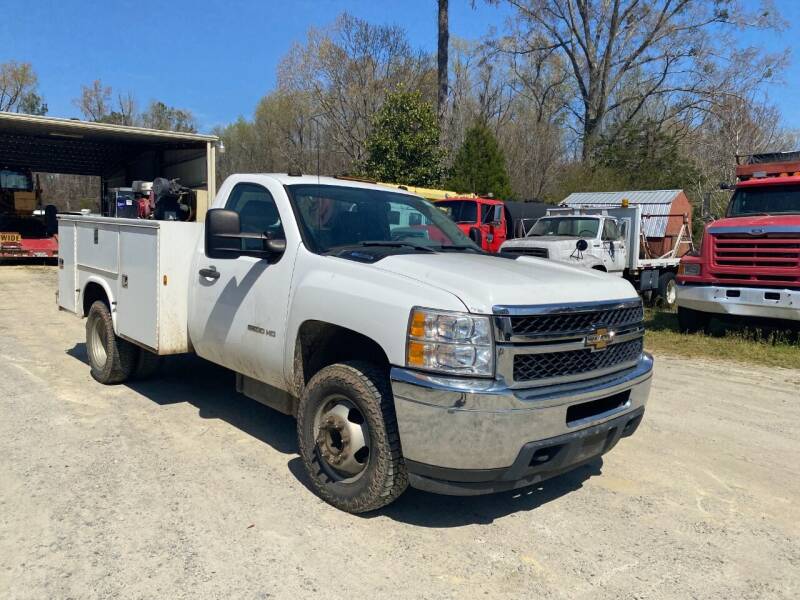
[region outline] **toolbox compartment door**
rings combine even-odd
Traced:
[[[117,334],[154,350],[158,350],[158,227],[128,226],[120,225],[120,267],[116,313]]]
[[[78,285],[75,259],[76,231],[75,221],[60,221],[58,229],[58,254],[59,258],[58,263],[59,267],[58,276],[58,304],[60,308],[72,312],[77,312]]]

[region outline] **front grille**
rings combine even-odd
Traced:
[[[502,254],[531,256],[545,259],[549,258],[549,251],[547,248],[537,247],[516,247],[515,246],[503,248],[501,251]]]
[[[522,316],[511,316],[511,329],[513,334],[519,336],[558,335],[567,335],[574,332],[582,332],[601,326],[619,328],[640,323],[643,319],[643,308],[640,302],[635,305],[619,308],[550,314]]]
[[[711,275],[718,280],[742,281],[753,285],[761,283],[775,283],[800,284],[800,237],[791,237],[784,235],[749,236],[719,234],[710,236],[713,247],[713,262]]]
[[[533,354],[519,354],[514,357],[513,370],[513,379],[518,382],[526,382],[554,377],[561,377],[581,374],[611,368],[628,363],[632,363],[638,360],[643,350],[643,338],[632,340],[611,345],[607,349],[594,352],[590,349]]]

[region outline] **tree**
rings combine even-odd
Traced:
[[[660,104],[662,123],[684,112],[704,109],[710,100],[723,94],[738,94],[744,76],[757,83],[770,78],[786,55],[768,56],[748,48],[742,49],[731,33],[746,27],[771,28],[780,26],[779,17],[764,6],[737,0],[619,0],[599,2],[580,0],[508,0],[517,10],[516,30],[497,46],[511,53],[563,57],[578,100],[567,105],[576,122],[575,129],[581,141],[583,159],[589,159],[600,136],[610,135],[609,124],[614,114],[624,115],[614,122],[618,131],[641,117],[653,100]]]
[[[116,99],[116,105],[112,99],[112,87],[102,85],[102,81],[98,79],[93,81],[91,85],[81,85],[81,96],[73,100],[73,104],[79,109],[86,120],[121,125],[136,125],[138,120],[135,100],[132,93],[119,94]]]
[[[435,99],[435,72],[431,68],[430,56],[412,50],[404,30],[397,26],[374,25],[345,13],[338,17],[334,25],[325,29],[310,29],[305,44],[295,45],[281,63],[279,69],[279,86],[280,91],[306,94],[317,116],[329,133],[337,151],[343,152],[353,164],[363,160],[368,137],[374,117],[382,105],[388,91],[402,85],[407,89],[419,90]]]
[[[470,193],[485,195],[490,193],[499,198],[508,199],[513,196],[510,186],[509,178],[506,168],[503,150],[499,146],[496,138],[485,124],[479,122],[467,131],[465,139],[454,160],[447,186],[459,192]]]
[[[164,130],[186,132],[193,133],[197,131],[197,122],[192,112],[186,109],[182,109],[169,106],[160,101],[152,101],[147,109],[141,116],[141,121],[145,127]]]
[[[438,33],[437,56],[437,100],[438,122],[441,131],[444,128],[447,111],[448,87],[448,57],[449,43],[448,0],[438,0]]]
[[[628,126],[614,136],[601,140],[596,150],[595,164],[608,169],[615,173],[625,189],[682,189],[690,187],[697,178],[697,169],[689,157],[683,152],[678,137],[655,122],[650,121]]]
[[[440,181],[442,153],[439,147],[439,128],[436,115],[431,105],[423,99],[419,92],[406,92],[401,90],[390,94],[373,120],[372,129],[366,144],[367,157],[359,171],[376,180],[418,186],[427,186],[436,184]]]
[[[43,115],[47,113],[47,106],[37,92],[38,78],[30,63],[13,61],[0,64],[0,111],[18,112],[32,114]]]

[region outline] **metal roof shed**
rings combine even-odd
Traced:
[[[673,244],[679,235],[685,219],[691,232],[692,206],[682,189],[670,190],[644,190],[601,192],[582,192],[570,194],[561,204],[573,208],[601,208],[621,205],[625,198],[630,205],[642,205],[643,233],[653,250],[659,254],[664,254],[672,249]]]
[[[0,112],[0,167],[22,168],[42,172],[99,176],[105,187],[126,187],[136,180],[152,181],[156,177],[179,178],[182,184],[195,190],[208,192],[204,204],[216,193],[215,153],[218,140],[216,136],[144,128],[4,112]],[[201,194],[198,194],[198,209],[201,209]]]

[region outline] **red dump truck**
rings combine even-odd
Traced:
[[[680,264],[678,279],[678,314],[681,330],[689,332],[706,328],[712,315],[732,316],[739,318],[766,318],[800,322],[800,151],[785,153],[756,154],[737,158],[736,173],[737,181],[724,218],[714,221],[707,226],[700,251],[683,257]]]

